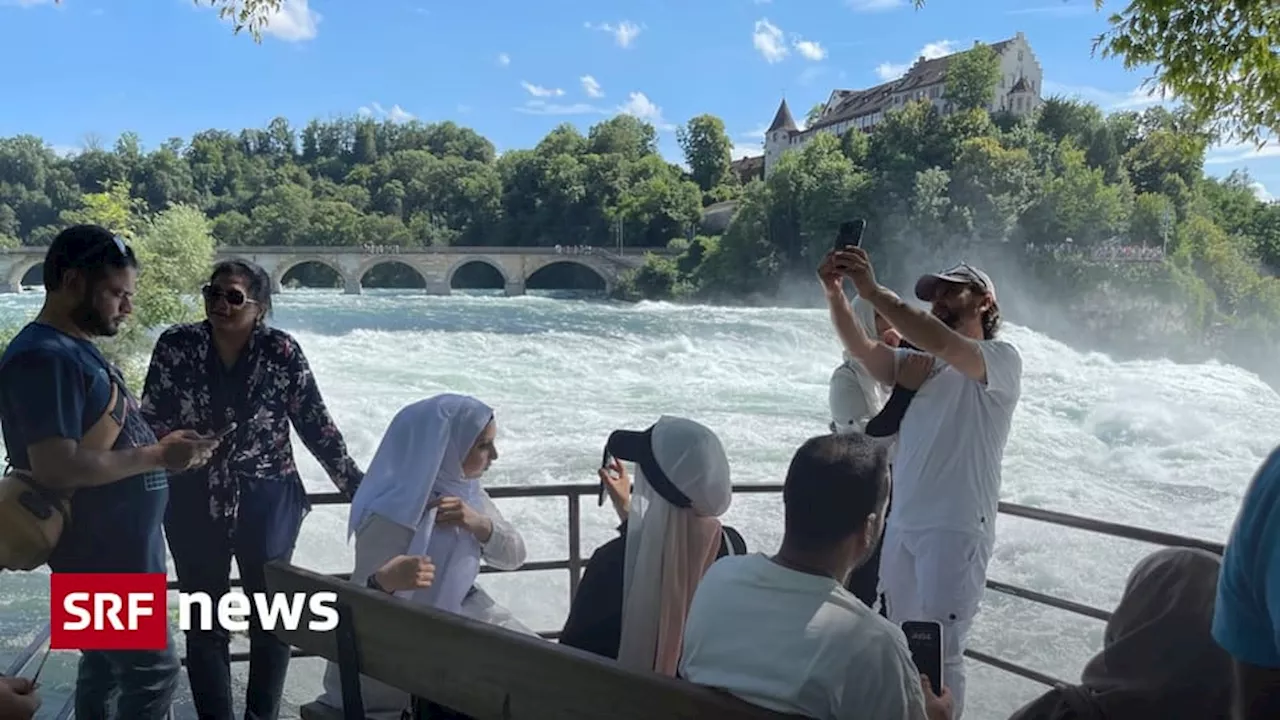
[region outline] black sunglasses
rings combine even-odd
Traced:
[[[240,307],[246,304],[252,304],[257,302],[254,299],[247,297],[244,292],[236,288],[226,289],[212,285],[204,285],[201,292],[206,302],[213,303],[220,299],[224,300],[233,308]]]
[[[114,254],[118,256],[115,260],[136,260],[133,250],[120,235],[112,235],[109,241],[105,241],[69,264],[70,268],[87,268],[97,266],[108,256]]]

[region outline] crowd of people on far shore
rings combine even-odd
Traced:
[[[817,270],[844,355],[829,381],[830,425],[795,449],[782,485],[782,544],[769,552],[749,549],[740,531],[720,522],[732,505],[731,461],[715,431],[694,419],[666,414],[645,429],[617,429],[606,440],[598,478],[618,517],[617,535],[596,549],[586,564],[558,643],[607,658],[634,673],[657,673],[726,692],[751,706],[818,720],[956,720],[966,706],[965,649],[983,598],[996,532],[1003,455],[1022,387],[1023,355],[1004,337],[994,281],[969,263],[922,276],[913,289],[924,310],[880,284],[865,250],[849,247],[831,251]],[[125,240],[100,226],[80,225],[63,230],[49,247],[44,266],[45,303],[0,356],[0,424],[13,478],[67,499],[70,521],[48,553],[20,544],[11,526],[0,526],[0,565],[44,563],[55,573],[165,573],[167,546],[181,591],[229,593],[233,558],[245,592],[265,592],[264,565],[291,557],[309,504],[290,444],[291,427],[351,503],[347,527],[356,549],[351,583],[523,634],[538,635],[476,584],[482,565],[512,571],[527,560],[521,530],[504,517],[480,481],[499,456],[498,411],[478,398],[448,392],[414,402],[397,411],[366,469],[353,460],[296,339],[270,324],[271,280],[259,266],[238,259],[218,262],[202,290],[206,320],[169,327],[158,338],[139,399],[94,342],[117,334],[132,310],[139,262]],[[1280,449],[1250,484],[1224,556],[1185,547],[1160,550],[1139,561],[1078,684],[1053,687],[1014,713],[1010,720],[1257,720],[1280,716]],[[227,631],[187,630],[187,678],[199,718],[278,718],[291,648],[251,619],[248,681],[243,698],[233,697]],[[82,651],[73,695],[76,718],[158,719],[170,713],[181,668],[171,644],[162,651]],[[0,677],[0,720],[29,720],[40,706],[40,690],[30,680]],[[397,688],[363,677],[360,691],[369,717],[402,718],[412,698]],[[936,663],[926,662],[902,629],[906,622],[936,628]],[[329,665],[319,703],[343,709],[338,669]],[[27,521],[6,495],[0,492],[0,517]],[[430,705],[431,718],[466,718],[450,708]]]

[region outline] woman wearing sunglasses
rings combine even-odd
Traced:
[[[154,349],[144,391],[142,410],[159,438],[179,427],[221,435],[220,449],[204,468],[173,476],[165,526],[180,589],[219,597],[230,590],[230,562],[234,556],[245,593],[265,592],[264,565],[274,559],[290,559],[309,502],[290,447],[290,424],[342,493],[351,498],[362,477],[328,411],[299,344],[290,334],[265,324],[271,308],[271,280],[259,266],[239,259],[218,263],[202,291],[207,319],[203,322],[173,326],[161,335]],[[218,628],[187,632],[188,673],[196,711],[201,718],[231,720],[234,711],[230,685],[229,635]],[[254,624],[250,630],[250,662],[245,717],[266,720],[277,718],[291,648]]]

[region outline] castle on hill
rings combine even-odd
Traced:
[[[863,90],[834,90],[814,122],[803,130],[799,129],[784,98],[765,134],[764,155],[744,158],[733,163],[734,169],[744,180],[769,175],[783,153],[803,146],[818,133],[832,133],[839,136],[852,129],[869,132],[882,121],[887,113],[912,101],[928,100],[945,115],[954,110],[945,97],[947,68],[960,53],[927,60],[923,55],[900,78]],[[987,109],[993,113],[1005,111],[1018,115],[1029,114],[1041,105],[1043,72],[1023,32],[1018,32],[1014,37],[990,45],[999,58],[1000,78]]]

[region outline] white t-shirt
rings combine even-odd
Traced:
[[[940,360],[936,360],[934,370],[912,399],[900,426],[893,466],[893,500],[887,523],[904,530],[944,530],[979,531],[993,538],[1001,484],[1001,464],[1021,386],[1022,359],[1016,347],[1002,338],[977,342],[986,364],[987,382],[974,381]],[[897,350],[899,360],[912,350]]]
[[[901,630],[869,608],[832,579],[784,568],[760,554],[721,558],[713,564],[698,585],[685,626],[679,675],[692,683],[722,689],[755,706],[822,720],[922,720],[926,717],[920,681]]]

